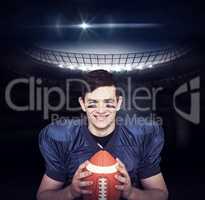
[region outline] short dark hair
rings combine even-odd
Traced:
[[[87,84],[87,87],[84,83],[82,86],[81,96],[84,100],[86,93],[91,92],[98,88],[98,87],[109,86],[113,86],[117,88],[117,85],[112,74],[109,72],[105,70],[101,69],[97,70],[94,70],[89,72],[85,74],[83,78],[84,80]],[[119,96],[117,90],[116,93],[117,97]]]

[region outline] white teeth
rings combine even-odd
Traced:
[[[108,115],[104,116],[94,116],[97,120],[101,120],[101,121],[108,117]]]

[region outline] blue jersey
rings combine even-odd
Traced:
[[[62,181],[67,185],[70,183],[75,172],[81,163],[88,159],[102,148],[97,143],[89,131],[86,124],[81,120],[69,120],[62,123],[58,122],[50,124],[42,130],[39,136],[39,144],[40,150],[45,160],[46,168],[46,175],[58,181]],[[138,124],[134,123],[127,124],[123,123],[117,125],[113,134],[107,144],[103,148],[113,155],[114,157],[118,157],[125,165],[131,179],[133,186],[139,187],[141,179],[147,178],[160,173],[160,155],[164,142],[163,131],[161,127],[159,127],[157,123],[151,122]]]

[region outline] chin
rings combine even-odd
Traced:
[[[94,123],[93,123],[96,128],[101,129],[105,129],[109,127],[110,125],[111,127],[112,122],[96,122]]]
[[[104,124],[98,123],[94,125],[96,126],[96,128],[100,129],[104,129],[110,126],[108,125],[110,124]]]

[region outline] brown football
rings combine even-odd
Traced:
[[[117,162],[110,153],[104,150],[100,150],[100,151],[93,155],[89,161],[89,163],[86,168],[86,170],[91,171],[92,175],[88,177],[84,178],[86,179],[84,180],[93,181],[92,185],[87,187],[87,189],[91,190],[93,194],[88,194],[83,196],[83,200],[118,200],[120,197],[120,191],[118,191],[115,187],[115,185],[119,185],[120,184],[117,179],[116,180],[114,176],[119,173],[116,167],[118,164]]]

